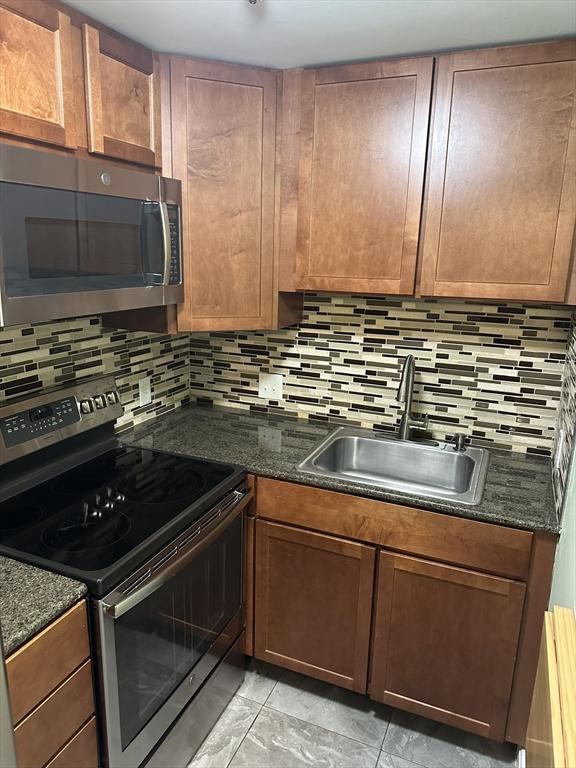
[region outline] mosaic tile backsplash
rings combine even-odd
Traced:
[[[116,378],[125,412],[118,425],[121,428],[143,421],[187,402],[189,395],[189,336],[165,336],[104,329],[98,317],[86,317],[35,325],[0,328],[0,401],[35,393],[43,389],[81,378],[113,373]],[[152,403],[143,407],[138,407],[138,381],[145,376],[151,376]]]
[[[466,432],[477,444],[547,455],[552,451],[572,311],[566,307],[510,305],[319,294],[307,294],[303,322],[296,328],[266,333],[216,333],[190,336],[191,397],[231,407],[292,414],[303,417],[391,430],[398,421],[401,406],[395,400],[403,358],[413,353],[417,364],[414,411],[429,414],[431,435],[440,438],[455,432]],[[283,400],[267,401],[258,398],[258,377],[263,372],[283,374]]]
[[[555,464],[557,468],[554,474],[554,479],[557,503],[560,508],[563,499],[568,477],[572,453],[576,450],[576,312],[572,317],[572,324],[569,338],[561,398],[561,405],[558,418],[558,429],[556,434],[555,457]]]

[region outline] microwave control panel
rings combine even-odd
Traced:
[[[170,254],[170,268],[169,285],[177,285],[182,282],[181,265],[181,239],[180,216],[180,210],[179,206],[169,204],[167,207],[170,232],[171,251]]]
[[[0,427],[6,447],[12,447],[34,439],[74,423],[81,420],[77,402],[73,396],[5,417],[0,420]]]

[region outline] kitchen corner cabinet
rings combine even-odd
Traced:
[[[185,303],[178,308],[178,330],[216,330],[265,329],[273,326],[276,129],[277,75],[271,70],[174,57],[171,62],[172,173],[182,181],[183,255],[186,290]]]
[[[433,57],[423,57],[305,70],[302,77],[300,177],[297,250],[297,288],[310,290],[398,294],[413,294],[414,288],[433,68]]]
[[[37,141],[65,148],[76,147],[71,32],[69,17],[56,8],[38,0],[0,0],[0,133]]]
[[[6,669],[14,728],[16,754],[19,768],[98,768],[98,750],[86,603],[82,600],[6,659]]]
[[[258,520],[256,524],[254,653],[256,657],[361,693],[366,692],[375,554],[375,548],[325,535]]]
[[[576,206],[576,39],[558,42],[464,52],[438,57],[437,64],[421,282],[421,294],[433,296],[564,302],[567,295]]]
[[[504,740],[526,585],[511,580],[388,552],[382,550],[379,555],[374,636],[372,652],[370,695],[377,700],[495,740]]]
[[[89,152],[143,165],[161,167],[160,99],[158,57],[149,50],[127,40],[114,37],[85,23],[82,27],[85,79],[86,107]]]

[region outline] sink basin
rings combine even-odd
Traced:
[[[458,452],[448,443],[419,443],[380,436],[368,430],[339,428],[318,446],[297,468],[304,472],[399,491],[424,497],[449,499],[460,503],[473,505],[480,503],[484,487],[489,458],[488,450],[474,447],[466,447],[465,451]]]

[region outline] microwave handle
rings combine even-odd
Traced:
[[[160,213],[162,229],[163,251],[164,266],[163,275],[163,285],[169,285],[170,278],[171,256],[171,238],[167,202],[160,202]]]
[[[176,560],[168,564],[145,582],[137,589],[127,595],[119,591],[115,591],[110,597],[102,602],[103,607],[105,612],[114,619],[117,619],[135,607],[175,576],[212,543],[236,520],[253,496],[253,490],[240,491],[236,490],[231,493],[224,507],[220,509],[220,514],[226,513],[214,528],[181,556],[176,556]]]

